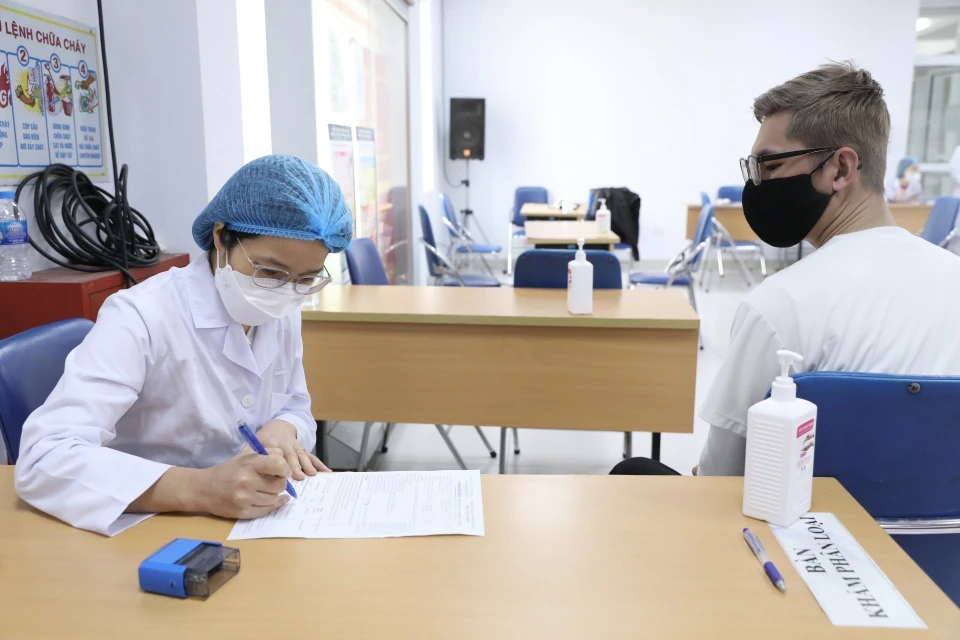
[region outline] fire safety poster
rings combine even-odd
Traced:
[[[61,163],[81,170],[94,180],[107,177],[104,117],[100,81],[98,37],[94,29],[59,17],[0,0],[0,184],[16,184],[25,177],[51,164]]]

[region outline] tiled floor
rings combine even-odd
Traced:
[[[622,458],[623,436],[619,433],[581,432],[520,429],[521,455],[512,454],[512,435],[508,439],[506,472],[526,474],[606,474]],[[721,280],[713,274],[710,291],[697,290],[704,348],[699,354],[696,395],[698,408],[718,370],[728,346],[729,329],[737,306],[748,290],[742,278],[734,268]],[[388,453],[380,457],[372,468],[378,470],[455,469],[456,465],[434,426],[425,425],[398,425],[391,434]],[[693,434],[665,434],[662,438],[661,461],[688,475],[697,461],[708,430],[706,424],[697,418]],[[468,467],[486,473],[498,473],[499,461],[490,457],[475,431],[467,425],[453,428],[451,436]],[[650,454],[650,434],[638,433],[633,436],[633,454],[641,456]],[[483,427],[488,439],[495,448],[499,448],[500,429],[492,427]]]

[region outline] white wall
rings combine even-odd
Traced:
[[[545,185],[553,198],[568,190],[584,202],[591,187],[627,186],[641,195],[641,252],[644,258],[667,258],[683,246],[686,202],[697,202],[700,189],[714,194],[719,185],[742,183],[737,159],[749,153],[758,126],[751,114],[752,99],[769,88],[829,60],[853,59],[871,72],[884,87],[893,124],[888,162],[892,167],[905,151],[912,81],[917,0],[807,0],[800,5],[759,0],[641,2],[637,0],[482,0],[444,0],[445,102],[451,97],[486,97],[486,161],[471,164],[471,204],[483,228],[501,242],[506,241],[508,215],[515,186]],[[463,162],[448,162],[450,178],[456,183],[463,174]],[[458,209],[463,203],[462,188],[453,193]]]

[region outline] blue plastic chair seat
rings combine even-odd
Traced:
[[[526,236],[525,231],[526,230],[522,228],[513,232],[513,237],[524,237]]]
[[[497,279],[492,276],[481,274],[462,274],[463,284],[455,277],[448,277],[443,282],[443,286],[449,286],[486,287],[500,287],[501,283]]]
[[[636,285],[652,285],[665,286],[669,278],[669,274],[662,272],[656,272],[646,273],[643,272],[639,273],[634,273],[630,275],[630,283]],[[679,286],[690,286],[690,278],[685,275],[676,275],[672,281],[672,285]]]
[[[465,254],[468,253],[497,253],[502,250],[501,246],[492,244],[475,244],[471,245],[462,245],[457,248],[457,253]]]

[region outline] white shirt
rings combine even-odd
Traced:
[[[261,325],[251,346],[240,324],[231,319],[221,301],[205,256],[183,269],[172,269],[107,299],[89,336],[66,358],[65,373],[45,403],[30,416],[23,426],[20,455],[15,473],[18,494],[35,507],[77,527],[105,533],[130,504],[158,480],[170,466],[208,468],[236,455],[245,444],[235,425],[242,419],[255,431],[272,418],[281,419],[296,425],[299,442],[309,451],[315,443],[315,429],[302,363],[301,319],[299,311],[283,319]]]
[[[960,375],[960,334],[955,330],[960,314],[960,297],[955,292],[960,279],[960,257],[923,240],[898,227],[884,227],[837,236],[803,260],[764,281],[750,293],[739,308],[732,326],[730,348],[699,414],[711,427],[700,461],[701,475],[742,475],[748,408],[764,398],[779,370],[776,350],[795,350],[805,358],[798,371],[836,371],[928,375]]]

